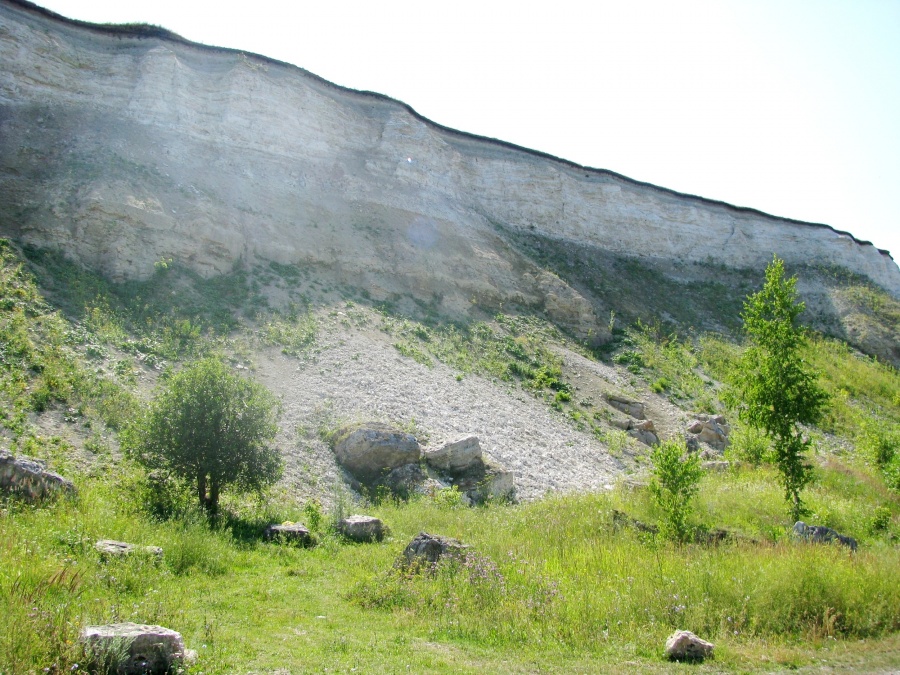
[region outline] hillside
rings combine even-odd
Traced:
[[[670,672],[661,645],[673,630],[686,627],[717,643],[714,660],[690,667],[703,672],[892,672],[900,668],[900,373],[900,270],[888,254],[824,225],[797,222],[672,191],[434,124],[395,100],[340,88],[305,71],[255,55],[192,44],[158,27],[89,25],[62,19],[22,0],[0,0],[0,392],[0,450],[35,459],[72,480],[79,496],[36,503],[0,494],[0,675],[86,670],[79,631],[93,622],[159,623],[179,630],[200,656],[187,673],[412,672]],[[282,404],[275,445],[285,463],[282,479],[261,493],[224,492],[219,516],[205,514],[185,481],[147,470],[122,448],[154,396],[185,365],[210,354],[269,389]],[[809,341],[801,354],[829,396],[825,416],[806,429],[814,480],[804,492],[808,521],[854,538],[857,551],[795,539],[768,441],[725,405],[722,393],[744,348],[741,310],[776,253],[798,277]],[[466,435],[477,436],[486,461],[511,473],[516,492],[472,506],[447,482],[410,494],[360,479],[338,462],[334,442],[340,428],[370,421],[412,434],[426,451]],[[683,541],[666,538],[665,513],[648,490],[658,441],[688,442],[705,463]],[[417,576],[396,566],[405,545],[422,529],[471,544],[463,560]],[[391,530],[381,542],[352,543],[335,529],[343,515],[377,514]],[[93,547],[102,538],[162,547],[164,553],[109,560]],[[313,533],[308,548],[266,540],[267,525],[303,521]]]

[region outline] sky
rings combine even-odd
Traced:
[[[432,3],[419,1],[257,0],[249,3],[200,0],[37,0],[41,5],[67,17],[102,23],[142,22],[160,25],[192,41],[253,52],[294,64],[342,86],[382,93],[407,103],[423,116],[451,128],[499,139],[668,188],[800,220],[828,224],[890,251],[900,262],[900,0],[559,0],[539,2],[491,0]]]

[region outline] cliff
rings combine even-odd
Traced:
[[[846,267],[900,297],[900,269],[887,253],[828,226],[792,221],[638,182],[608,171],[587,168],[523,148],[454,131],[424,119],[406,105],[380,95],[343,89],[296,67],[251,54],[193,44],[163,30],[95,26],[66,20],[19,0],[0,0],[0,232],[24,242],[58,249],[115,279],[148,277],[159,259],[173,258],[207,276],[228,271],[238,261],[268,260],[313,266],[345,284],[364,288],[376,299],[406,294],[448,313],[465,312],[469,304],[538,306],[582,334],[597,327],[597,308],[582,293],[536,263],[515,244],[517,237],[536,237],[587,250],[638,258],[649,264],[712,263],[730,268],[762,268],[775,252],[790,263]]]

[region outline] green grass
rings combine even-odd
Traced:
[[[367,510],[383,518],[392,530],[386,541],[366,546],[344,542],[325,528],[318,533],[318,546],[304,549],[261,541],[264,523],[304,519],[301,509],[231,500],[224,506],[232,514],[213,528],[190,507],[178,518],[155,521],[141,508],[141,479],[123,466],[114,478],[79,479],[80,498],[34,508],[7,502],[0,515],[0,672],[67,671],[82,658],[75,640],[80,626],[91,622],[132,621],[166,625],[182,632],[201,659],[189,672],[305,672],[356,668],[364,672],[477,672],[569,671],[573,662],[590,671],[612,670],[626,660],[639,669],[662,669],[661,645],[674,628],[688,628],[717,643],[716,668],[765,671],[760,653],[776,654],[796,665],[810,664],[833,639],[852,648],[863,638],[874,651],[900,629],[900,560],[887,541],[898,533],[898,500],[886,501],[893,518],[887,533],[866,534],[862,515],[875,500],[864,490],[850,491],[833,520],[863,541],[856,556],[836,547],[796,545],[785,538],[780,499],[765,470],[705,478],[695,519],[713,526],[742,526],[759,544],[673,546],[612,525],[613,508],[654,521],[653,503],[644,491],[619,490],[611,494],[557,497],[519,506],[453,507],[451,501],[384,502]],[[459,538],[472,546],[472,555],[461,564],[442,566],[434,576],[403,576],[393,566],[406,543],[421,529]],[[102,537],[164,547],[163,561],[141,556],[122,561],[102,561],[91,546]],[[831,503],[843,484],[822,481],[822,500]]]

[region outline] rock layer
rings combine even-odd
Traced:
[[[789,262],[841,265],[900,295],[900,270],[888,254],[829,227],[787,220],[637,182],[608,171],[589,169],[523,148],[454,131],[428,121],[403,104],[383,96],[344,89],[293,66],[250,54],[193,44],[159,30],[129,32],[68,21],[19,0],[0,1],[0,231],[34,245],[56,248],[115,279],[148,277],[158,260],[171,258],[207,276],[227,271],[238,261],[261,259],[312,266],[350,285],[365,287],[376,300],[406,293],[448,314],[466,312],[470,305],[511,302],[544,309],[552,319],[583,334],[603,332],[589,301],[573,288],[537,266],[511,244],[511,233],[536,234],[577,245],[668,262],[714,262],[733,267],[761,267],[776,253]]]

